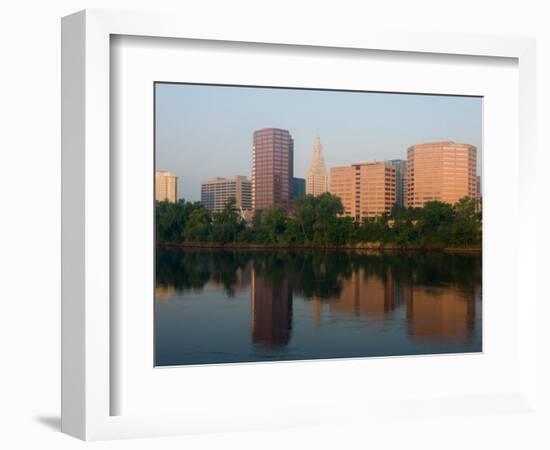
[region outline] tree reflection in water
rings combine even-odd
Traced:
[[[190,249],[156,249],[156,297],[159,301],[170,297],[170,293],[200,292],[209,283],[221,288],[227,297],[232,298],[238,290],[249,289],[251,299],[251,339],[256,345],[278,347],[287,345],[291,337],[293,317],[293,297],[298,296],[311,303],[312,320],[318,327],[324,314],[380,320],[401,307],[405,308],[404,320],[409,337],[420,340],[466,340],[476,321],[476,291],[481,287],[481,257],[474,255],[453,255],[442,253],[386,253],[331,251],[241,251]]]

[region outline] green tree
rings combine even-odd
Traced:
[[[404,246],[408,244],[412,244],[416,242],[417,236],[416,228],[411,220],[403,218],[403,219],[395,220],[393,230],[394,242],[399,245]]]
[[[364,219],[360,226],[359,233],[359,241],[366,243],[374,243],[389,242],[390,240],[389,235],[391,234],[391,230],[389,228],[387,217],[382,218],[368,218]]]
[[[209,239],[211,232],[211,217],[209,212],[205,207],[200,207],[193,210],[190,215],[185,227],[182,231],[182,233],[184,240],[194,242],[203,242]]]
[[[282,238],[284,243],[298,245],[303,244],[303,235],[301,231],[300,227],[297,221],[292,219],[288,219],[284,233]]]
[[[220,243],[236,242],[238,233],[244,228],[244,224],[240,217],[238,210],[236,208],[236,203],[234,198],[230,198],[227,202],[222,211],[213,214],[212,223],[212,241]]]
[[[328,233],[330,227],[334,228],[334,223],[337,219],[338,215],[343,213],[343,206],[340,198],[329,193],[324,193],[316,197],[311,195],[307,195],[295,201],[292,209],[293,219],[298,225],[302,238],[302,242],[306,243],[329,244]]]
[[[279,205],[277,205],[272,208],[256,213],[253,219],[254,239],[256,243],[263,244],[275,244],[285,242],[285,232],[287,228],[288,217],[284,208]]]
[[[419,242],[422,244],[441,245],[445,245],[449,243],[450,239],[451,224],[453,220],[453,208],[450,204],[438,201],[428,201],[424,206],[421,211],[420,217],[418,223]]]
[[[315,210],[314,243],[329,244],[334,243],[329,240],[329,229],[337,226],[338,219],[338,215],[344,212],[343,206],[340,198],[329,193],[324,193],[314,198]]]
[[[475,200],[465,197],[458,201],[453,207],[454,213],[454,219],[451,227],[450,228],[450,243],[456,245],[463,245],[475,243],[479,243],[481,239],[481,219],[480,215],[476,210],[476,205]]]
[[[166,201],[156,202],[155,215],[156,241],[176,241],[182,238],[182,232],[191,213],[198,208],[203,208],[199,202],[187,202],[182,199],[174,203]]]
[[[342,245],[351,244],[356,241],[356,225],[353,219],[349,217],[344,217],[340,218],[335,218],[330,221],[326,233],[327,244]]]
[[[266,232],[268,237],[269,243],[277,243],[282,242],[282,238],[287,226],[287,219],[285,210],[281,206],[277,205],[266,212],[262,217],[262,223]]]
[[[309,194],[294,201],[292,210],[294,219],[298,225],[302,237],[300,242],[307,243],[311,243],[313,240],[315,220],[316,220],[316,201],[314,196]]]

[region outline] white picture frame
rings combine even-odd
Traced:
[[[111,80],[111,35],[191,39],[245,43],[298,45],[305,48],[360,49],[411,53],[421,55],[440,54],[517,59],[519,87],[518,109],[519,155],[518,211],[523,219],[519,224],[522,238],[512,250],[517,257],[517,286],[522,285],[522,297],[517,316],[519,372],[515,390],[498,393],[471,395],[463,399],[435,397],[415,400],[407,406],[411,412],[437,403],[440,411],[459,409],[464,415],[495,412],[505,404],[516,412],[536,409],[536,304],[534,263],[536,248],[535,234],[530,231],[535,227],[535,188],[529,176],[535,168],[535,44],[532,39],[451,34],[415,33],[353,30],[337,35],[312,35],[306,31],[284,31],[258,23],[235,29],[229,23],[212,29],[187,17],[176,17],[168,15],[87,10],[62,18],[62,354],[62,431],[85,440],[151,436],[227,430],[237,430],[328,422],[336,418],[375,417],[374,407],[388,415],[389,407],[382,401],[337,404],[330,412],[316,413],[318,405],[306,404],[299,408],[278,405],[282,419],[274,420],[269,414],[243,411],[229,419],[214,414],[164,413],[112,415],[113,391],[120,388],[112,379],[113,352],[111,338],[115,333],[110,300],[112,294],[111,265],[111,186],[116,173],[112,173],[110,156],[111,136],[110,108],[112,103]],[[277,370],[276,365],[262,367],[262,372]],[[317,369],[310,363],[297,363],[307,365],[310,372]]]

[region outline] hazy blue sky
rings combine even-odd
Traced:
[[[200,200],[200,182],[215,176],[251,175],[252,137],[254,130],[269,127],[288,129],[294,139],[295,176],[305,179],[312,155],[312,148],[316,133],[320,135],[327,167],[365,161],[406,158],[406,150],[410,145],[432,141],[449,140],[476,145],[478,149],[478,175],[481,166],[482,122],[482,98],[396,94],[215,86],[169,84],[156,84],[156,169],[174,171],[179,178],[179,195],[187,200]]]

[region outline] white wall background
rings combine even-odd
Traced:
[[[455,1],[429,0],[357,1],[239,0],[202,2],[157,0],[55,0],[51,1],[9,0],[0,5],[0,134],[2,214],[0,218],[1,283],[0,288],[0,417],[0,447],[8,449],[27,448],[81,448],[86,444],[59,433],[60,285],[60,17],[84,8],[124,9],[148,11],[173,10],[193,15],[207,27],[215,26],[216,20],[231,20],[236,26],[257,16],[271,16],[274,26],[320,29],[337,34],[340,27],[362,30],[384,26],[391,29],[459,32],[537,37],[538,50],[538,115],[539,247],[550,251],[549,239],[542,232],[549,229],[549,186],[547,174],[550,163],[550,142],[547,131],[550,123],[550,15],[543,0],[467,0]],[[550,448],[547,428],[550,418],[535,420],[530,416],[499,415],[487,417],[405,421],[397,427],[395,423],[373,428],[366,422],[363,429],[344,427],[283,430],[279,431],[94,443],[95,448],[235,448],[340,448],[366,446],[373,448]],[[540,327],[540,334],[545,344],[539,351],[542,373],[549,380],[549,327]],[[550,272],[549,264],[545,268],[541,250],[538,265],[540,280],[545,279]],[[550,308],[543,304],[540,311],[541,325],[545,325]],[[550,300],[540,281],[539,300]],[[550,405],[549,388],[544,386],[541,393]]]

